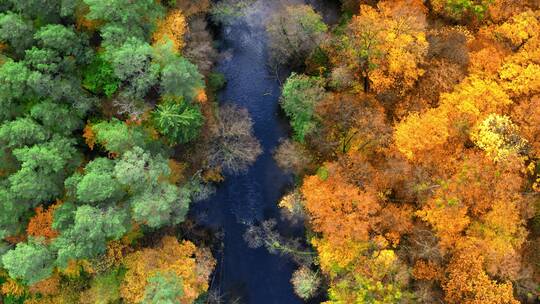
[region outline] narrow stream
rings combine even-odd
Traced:
[[[259,0],[250,13],[231,25],[222,27],[219,37],[222,52],[228,54],[219,63],[217,69],[224,74],[228,82],[220,96],[221,103],[233,103],[248,109],[254,122],[254,132],[262,146],[264,152],[246,174],[235,176],[228,176],[212,198],[194,205],[190,214],[198,224],[223,233],[223,245],[222,256],[217,256],[218,262],[212,287],[219,290],[224,296],[224,303],[271,304],[304,303],[294,293],[289,281],[296,266],[290,259],[271,254],[264,248],[250,249],[242,238],[248,224],[255,223],[271,218],[279,219],[278,201],[293,185],[293,176],[286,174],[278,168],[271,154],[278,145],[281,138],[286,138],[289,134],[288,122],[279,113],[280,83],[268,66],[267,39],[264,27],[264,20],[278,8],[277,0]],[[339,7],[332,1],[316,0],[308,2],[323,14],[328,22],[335,22]],[[278,227],[280,231],[289,235],[302,236],[304,232],[302,225],[295,227],[286,222],[278,221]],[[283,71],[283,80],[290,71]]]

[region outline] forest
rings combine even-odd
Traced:
[[[0,304],[98,303],[103,304],[271,303],[384,304],[400,303],[511,304],[540,302],[540,0],[523,0],[0,0]],[[242,217],[237,209],[256,214]]]

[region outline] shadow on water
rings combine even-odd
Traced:
[[[216,68],[227,78],[227,85],[220,94],[221,103],[234,103],[248,109],[254,122],[254,131],[262,146],[264,152],[245,174],[237,176],[227,176],[225,182],[219,186],[216,193],[211,199],[195,204],[190,213],[190,217],[199,225],[222,233],[223,248],[217,255],[218,264],[211,287],[225,296],[225,303],[273,304],[304,303],[294,293],[289,281],[293,272],[297,266],[286,258],[271,254],[263,248],[250,249],[242,238],[247,224],[256,223],[269,218],[280,218],[277,203],[282,196],[293,187],[293,176],[286,174],[278,168],[272,157],[272,153],[279,143],[279,139],[289,136],[288,122],[279,113],[280,84],[268,67],[267,40],[264,28],[264,21],[276,8],[277,1],[259,0],[245,17],[237,22],[220,29],[219,38],[222,52],[229,54],[221,59]],[[324,15],[327,22],[335,22],[338,14],[338,5],[333,1],[305,1],[311,4]],[[302,236],[304,231],[302,226],[293,226],[288,223],[278,221],[278,228],[282,233],[292,236]]]

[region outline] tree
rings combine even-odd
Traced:
[[[315,106],[324,96],[324,88],[321,79],[293,73],[287,80],[283,88],[280,103],[287,116],[291,119],[291,123],[294,133],[294,138],[300,142],[304,142],[306,135],[313,131],[316,125],[316,119],[314,114]]]
[[[198,71],[197,67],[191,63],[186,59],[182,57],[174,57],[171,61],[166,63],[161,72],[161,80],[160,85],[163,95],[172,95],[178,97],[183,97],[185,101],[192,102],[196,95],[196,91],[204,88],[203,76]]]
[[[128,231],[127,216],[126,212],[122,210],[109,209],[105,211],[99,209],[88,205],[84,205],[77,208],[72,215],[72,224],[61,230],[60,235],[53,241],[51,245],[57,252],[56,264],[61,268],[65,268],[70,260],[93,258],[100,254],[104,253],[106,249],[106,242],[109,240],[115,240],[120,238]]]
[[[448,276],[447,280],[443,286],[445,293],[445,300],[449,303],[461,303],[465,304],[482,303],[493,304],[497,303],[506,304],[515,304],[520,303],[513,298],[512,283],[498,283],[490,279],[484,271],[482,267],[484,260],[483,256],[475,249],[469,248],[455,255],[450,262],[448,266]]]
[[[157,130],[168,139],[171,144],[180,143],[184,144],[196,139],[199,135],[204,119],[198,107],[190,104],[181,98],[165,97],[162,101],[156,108],[153,114],[154,124]]]
[[[187,23],[185,17],[180,10],[176,9],[169,11],[165,19],[158,21],[156,30],[153,34],[153,40],[154,44],[164,44],[172,41],[175,52],[179,54],[185,46],[184,37],[187,31]]]
[[[123,195],[120,184],[113,176],[114,165],[113,161],[107,158],[97,158],[86,165],[84,169],[84,175],[80,176],[77,172],[72,178],[78,182],[74,190],[77,200],[84,203],[91,203],[95,204],[118,199]],[[66,185],[75,181],[67,180]]]
[[[168,281],[167,286],[171,286],[172,283],[178,287],[180,285],[183,289],[174,293],[177,297],[175,303],[191,303],[202,293],[208,289],[208,280],[212,270],[215,265],[215,261],[212,257],[205,254],[203,250],[198,248],[192,243],[188,241],[179,242],[176,238],[167,235],[156,248],[145,248],[135,252],[127,256],[125,262],[127,269],[124,280],[121,287],[121,294],[123,299],[128,303],[140,303],[144,301],[146,296],[156,296],[159,294],[153,293],[158,291],[155,284],[164,283],[162,279],[156,278],[156,275],[176,276],[175,280],[164,278]],[[171,296],[172,291],[168,289],[160,292],[170,291],[166,294]],[[182,284],[178,284],[180,280]]]
[[[114,70],[115,76],[126,85],[126,93],[130,96],[137,98],[143,98],[151,87],[157,83],[159,72],[159,66],[151,61],[153,52],[152,47],[147,43],[134,37],[130,37],[119,48],[109,49],[106,54],[106,58],[111,64]]]
[[[132,150],[126,152],[116,164],[114,170],[114,174],[118,182],[128,189],[131,194],[129,201],[132,212],[132,218],[153,228],[157,228],[167,224],[177,224],[183,221],[188,209],[192,196],[192,191],[187,184],[180,188],[173,184],[169,183],[168,178],[171,173],[167,160],[160,155],[152,157],[151,155],[140,148],[137,147]]]
[[[33,33],[34,29],[30,21],[24,19],[22,15],[8,11],[8,12],[0,14],[0,41],[8,44],[16,55],[21,56],[23,55],[25,50],[31,46],[33,42]]]
[[[484,18],[488,10],[489,5],[494,1],[490,0],[435,0],[432,4],[434,10],[439,13],[457,20],[461,20],[469,18],[476,18],[480,19]]]
[[[224,105],[219,108],[218,112],[219,118],[216,127],[212,129],[212,140],[208,152],[208,162],[211,166],[223,168],[226,172],[233,173],[238,173],[246,170],[257,158],[262,153],[260,144],[253,134],[253,123],[246,109],[241,109],[233,105]]]
[[[149,304],[158,303],[167,304],[171,304],[178,303],[177,299],[182,297],[183,293],[182,280],[174,272],[170,272],[164,274],[158,273],[148,279],[148,284],[145,289],[144,299],[141,303]]]
[[[74,30],[73,28],[69,28],[59,24],[50,24],[39,29],[34,36],[38,46],[44,50],[51,50],[56,52],[61,56],[65,58],[69,57],[69,58],[74,60],[79,64],[88,64],[92,53],[87,44],[88,38],[79,36]]]
[[[22,279],[26,284],[33,284],[47,278],[52,274],[54,257],[52,253],[47,246],[41,243],[37,240],[32,240],[26,243],[19,243],[15,249],[9,251],[2,256],[3,267],[8,270],[9,274],[12,278]]]
[[[74,168],[77,164],[78,154],[74,146],[74,140],[59,136],[54,135],[50,141],[29,147],[27,146],[13,150],[13,154],[20,163],[20,170],[13,174],[9,178],[12,193],[21,199],[31,201],[48,201],[60,196],[63,189],[63,180],[68,172]]]
[[[380,210],[380,206],[376,196],[372,193],[363,191],[346,181],[343,175],[335,165],[329,165],[327,169],[327,178],[316,175],[309,176],[305,178],[301,189],[302,193],[305,198],[305,207],[307,212],[310,217],[310,222],[314,231],[322,233],[322,235],[334,244],[339,245],[351,241],[367,241],[372,227],[376,221],[376,214]]]
[[[27,146],[31,146],[46,141],[49,137],[49,132],[31,118],[24,118],[22,117],[15,120],[5,123],[0,126],[0,140],[5,148],[11,148],[9,149],[20,148]]]
[[[297,142],[287,139],[282,141],[278,147],[274,152],[274,158],[279,166],[282,170],[296,174],[300,174],[309,168],[312,164],[313,160],[308,150],[301,145]]]
[[[47,241],[53,239],[58,236],[58,231],[52,228],[53,221],[54,219],[53,215],[55,210],[59,204],[49,206],[46,211],[42,206],[38,206],[35,210],[35,214],[29,221],[27,228],[27,234],[32,237],[36,238],[43,238]]]
[[[309,299],[316,295],[321,283],[321,280],[317,273],[304,266],[302,266],[294,272],[291,281],[293,285],[295,293],[301,298],[305,300]]]
[[[95,137],[95,142],[101,145],[110,153],[114,155],[120,155],[136,146],[142,147],[146,147],[146,143],[147,139],[140,126],[134,125],[129,125],[115,118],[110,121],[104,121],[91,125],[91,129]]]
[[[345,35],[339,37],[337,42],[332,47],[331,53],[337,53],[332,57],[337,64],[343,62],[353,69],[356,75],[360,77],[364,87],[364,91],[369,91],[371,87],[375,92],[380,93],[390,89],[397,89],[398,92],[402,93],[411,88],[418,79],[425,72],[420,67],[424,60],[428,47],[424,31],[426,26],[425,15],[426,9],[420,1],[383,1],[378,4],[377,9],[366,5],[361,6],[360,15],[354,16],[349,24]]]
[[[287,5],[284,9],[274,14],[268,22],[267,27],[267,31],[269,35],[269,44],[271,60],[279,64],[293,63],[297,65],[302,64],[305,59],[318,47],[328,29],[321,16],[309,5]]]
[[[79,115],[70,109],[70,107],[64,104],[55,103],[51,101],[47,100],[33,105],[30,110],[30,116],[41,123],[46,129],[56,134],[67,136],[71,135],[74,131],[81,128],[83,124]]]
[[[472,139],[476,145],[485,151],[488,155],[496,160],[503,160],[513,155],[526,154],[528,144],[526,140],[521,137],[519,133],[519,128],[506,116],[501,116],[496,114],[492,114],[479,124],[477,132],[472,134]]]
[[[111,97],[118,89],[120,85],[120,79],[118,79],[114,73],[113,68],[110,63],[106,61],[103,54],[97,54],[92,62],[87,67],[84,72],[83,87],[95,94],[102,94],[107,97]]]

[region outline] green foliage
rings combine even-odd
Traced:
[[[116,268],[108,272],[102,274],[98,274],[90,283],[90,288],[85,294],[85,296],[88,296],[92,303],[101,304],[118,303],[121,298],[120,291],[120,287],[124,273],[125,271],[121,268]]]
[[[48,100],[46,100],[32,106],[30,110],[30,116],[41,123],[46,129],[54,133],[66,136],[70,135],[74,131],[82,128],[82,121],[67,105],[55,103]]]
[[[86,203],[96,203],[105,201],[114,198],[118,198],[121,194],[120,184],[113,178],[114,163],[110,159],[104,158],[97,158],[86,165],[85,170],[85,174],[80,179],[77,185],[76,194],[78,201]]]
[[[103,121],[96,124],[92,125],[92,129],[96,136],[96,141],[106,149],[109,153],[121,154],[136,146],[145,147],[146,136],[139,126],[129,126],[123,122],[117,119],[113,119],[110,121]]]
[[[51,50],[56,52],[61,56],[76,60],[77,63],[82,64],[88,63],[88,61],[91,57],[91,52],[87,45],[88,38],[80,36],[72,28],[57,24],[50,24],[39,29],[39,31],[34,36],[38,46],[43,49]]]
[[[450,14],[452,16],[456,18],[456,19],[460,19],[464,16],[469,13],[480,19],[484,18],[486,12],[489,6],[493,0],[446,0],[446,9]]]
[[[208,89],[212,92],[216,92],[222,89],[226,84],[226,80],[225,76],[221,73],[217,72],[212,72],[208,77]]]
[[[198,71],[197,67],[186,59],[182,57],[175,57],[172,61],[168,62],[163,68],[161,75],[161,80],[160,84],[163,95],[170,95],[182,97],[187,101],[191,102],[196,94],[197,91],[204,88],[203,76]]]
[[[51,275],[53,268],[53,256],[50,250],[43,244],[38,241],[31,240],[27,243],[21,243],[17,244],[16,248],[7,252],[2,258],[3,267],[7,270],[12,278],[20,279],[29,284],[35,283],[47,278]]]
[[[0,210],[3,210],[0,213],[0,240],[7,236],[14,235],[19,231],[16,230],[20,229],[19,225],[19,221],[21,216],[24,212],[26,206],[17,201],[13,195],[11,194],[9,190],[2,186],[0,189]]]
[[[85,4],[89,7],[90,11],[87,16],[90,20],[99,20],[105,23],[102,29],[102,36],[106,45],[118,45],[126,41],[117,37],[136,37],[142,39],[147,38],[153,26],[155,20],[163,14],[163,7],[157,4],[152,0],[142,0],[138,1],[124,0],[112,0],[108,1],[96,0],[83,0]],[[112,33],[121,34],[116,36]]]
[[[306,76],[293,73],[287,80],[283,88],[281,99],[281,105],[287,116],[291,119],[291,123],[294,133],[294,139],[300,142],[305,142],[305,136],[314,130],[316,123],[316,119],[314,115],[315,106],[324,96],[324,88],[322,82],[319,78]]]
[[[147,304],[173,304],[178,303],[178,298],[183,295],[182,279],[172,272],[162,274],[158,273],[148,279],[148,284],[145,289],[144,299],[142,303]]]
[[[28,48],[32,45],[33,27],[31,23],[23,18],[20,14],[17,14],[12,12],[0,13],[0,41],[8,44],[12,49],[15,54],[20,56],[24,54],[24,50]]]
[[[116,76],[112,67],[110,63],[105,60],[101,54],[98,54],[93,61],[84,71],[83,87],[95,94],[102,94],[107,97],[111,97],[118,89],[120,85],[120,80]]]
[[[49,137],[49,132],[31,118],[27,117],[20,117],[13,121],[7,122],[0,126],[0,142],[4,148],[21,148],[25,146],[29,146],[46,141]]]
[[[0,101],[5,109],[11,109],[11,107],[5,104],[6,101],[17,100],[31,96],[28,84],[28,79],[30,76],[31,72],[23,63],[10,60],[0,66]]]
[[[159,66],[152,62],[152,55],[153,51],[151,46],[147,43],[131,36],[122,46],[113,49],[109,48],[106,54],[106,59],[111,63],[116,77],[126,84],[126,93],[130,96],[137,98],[143,98],[151,87],[155,85],[158,79],[159,70]]]
[[[128,214],[123,210],[108,209],[104,211],[95,207],[84,205],[77,208],[73,216],[73,224],[61,232],[61,234],[53,241],[52,246],[58,251],[57,258],[57,266],[62,267],[66,267],[68,262],[73,259],[85,259],[94,257],[105,252],[106,248],[106,242],[109,240],[116,240],[123,236],[128,230]]]
[[[157,228],[167,224],[176,224],[183,221],[191,201],[191,191],[186,188],[179,189],[176,185],[170,184],[167,179],[170,173],[167,160],[159,155],[154,157],[140,148],[136,147],[131,151],[126,152],[118,162],[115,168],[115,175],[118,181],[123,185],[128,188],[132,196],[129,201],[131,206],[133,220],[144,223],[150,227]]]
[[[78,154],[74,146],[75,140],[55,135],[50,141],[29,147],[27,146],[13,150],[13,154],[20,163],[20,170],[10,176],[9,179],[11,186],[11,190],[15,196],[21,199],[37,202],[48,201],[61,196],[63,189],[63,180],[65,176],[78,162]]]
[[[157,130],[173,144],[180,143],[187,143],[198,137],[201,128],[203,124],[203,117],[200,111],[199,107],[191,105],[183,100],[182,98],[166,97],[157,107],[153,113],[153,122]]]

